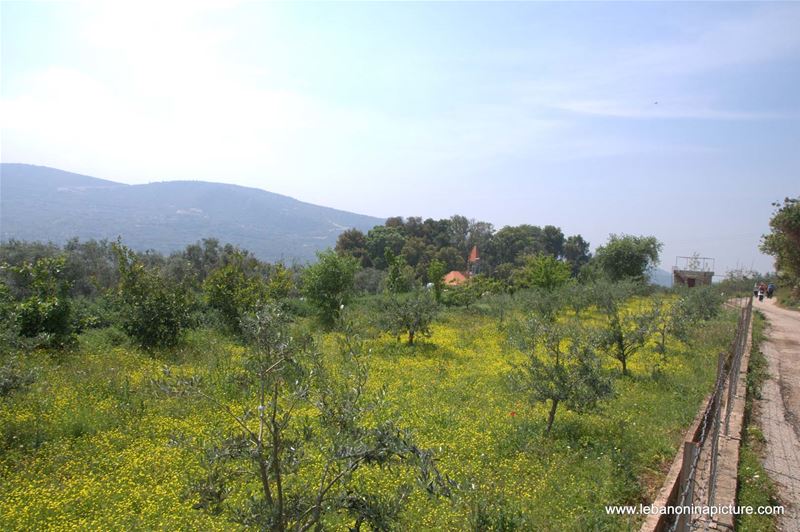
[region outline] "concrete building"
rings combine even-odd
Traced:
[[[711,285],[714,274],[714,259],[707,257],[699,257],[697,254],[692,256],[678,256],[672,270],[673,274],[673,286],[685,286],[690,287]]]

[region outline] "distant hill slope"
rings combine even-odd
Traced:
[[[650,282],[657,285],[665,287],[671,287],[673,282],[672,273],[668,271],[661,269],[653,269],[649,274]]]
[[[124,243],[136,249],[153,249],[166,253],[179,249],[202,238],[211,237],[242,246],[266,261],[313,260],[316,251],[334,245],[342,230],[353,227],[366,231],[385,220],[314,205],[258,189],[225,184],[195,181],[179,181],[152,183],[144,185],[127,185],[45,167],[21,164],[1,163],[0,168],[0,240],[16,239],[50,241],[62,243],[73,237],[84,239],[115,239],[120,235]]]

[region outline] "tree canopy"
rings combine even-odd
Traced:
[[[663,244],[653,236],[640,236],[611,234],[607,243],[597,249],[595,258],[603,273],[612,281],[632,280],[637,281],[646,281],[647,273],[658,264]]]
[[[775,266],[777,271],[791,286],[794,291],[800,291],[800,197],[797,198],[785,198],[783,204],[777,203],[772,204],[778,208],[770,220],[771,233],[763,237],[760,250],[775,257]]]
[[[365,234],[355,229],[350,229],[340,234],[335,249],[339,254],[353,256],[365,267],[371,267],[386,271],[391,265],[386,259],[388,250],[392,257],[400,256],[412,269],[419,280],[428,281],[427,272],[432,261],[437,260],[445,265],[446,270],[466,271],[468,265],[467,260],[473,247],[478,247],[480,258],[479,272],[497,278],[508,278],[511,271],[524,265],[526,258],[533,255],[547,256],[568,262],[573,277],[590,260],[589,243],[580,235],[565,236],[561,228],[552,225],[538,226],[526,224],[504,227],[496,231],[491,223],[467,218],[459,214],[449,218],[436,220],[417,217],[390,217],[383,225],[375,227]]]

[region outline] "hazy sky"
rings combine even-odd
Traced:
[[[496,224],[554,224],[599,246],[610,233],[654,234],[665,243],[662,266],[669,269],[676,256],[696,252],[717,258],[717,272],[741,265],[769,271],[772,261],[756,250],[760,235],[767,231],[772,201],[800,193],[800,3],[207,3],[70,4],[2,1],[1,160],[45,165],[128,183],[181,179],[212,180],[257,187],[314,203],[377,216],[444,217],[459,213]]]

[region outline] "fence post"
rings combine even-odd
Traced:
[[[683,507],[676,522],[675,530],[679,532],[688,532],[691,528],[691,512],[685,512],[687,506],[691,508],[693,504],[693,499],[695,467],[695,462],[698,452],[698,443],[687,441],[684,445],[682,467],[680,477],[680,483],[682,495],[677,502],[678,505]]]

